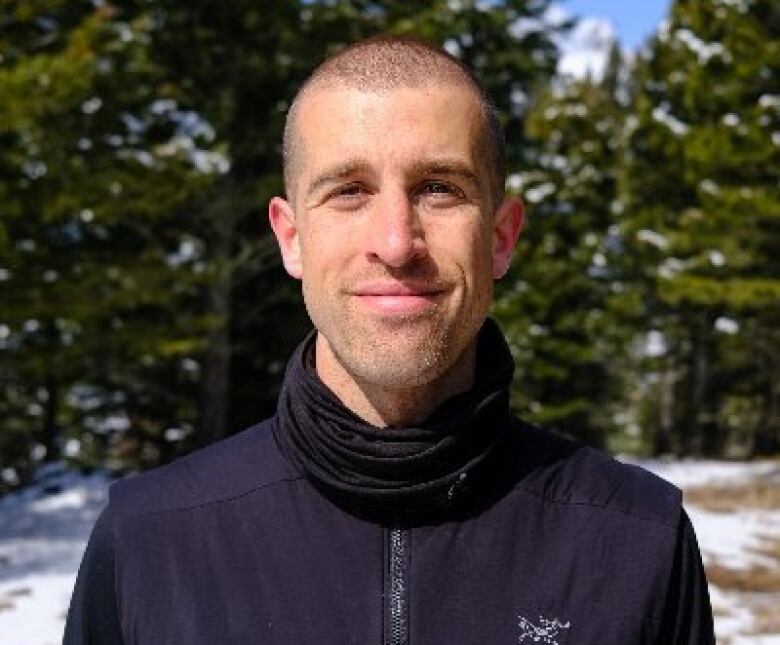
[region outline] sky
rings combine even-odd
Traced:
[[[592,17],[605,20],[611,23],[615,33],[624,47],[634,50],[650,35],[661,20],[665,17],[670,4],[670,0],[641,0],[637,1],[623,0],[563,0],[561,4],[569,13],[584,17]]]
[[[639,1],[623,0],[561,0],[550,9],[550,18],[578,17],[579,21],[576,27],[561,44],[562,56],[559,65],[559,72],[580,77],[588,73],[598,77],[602,72],[612,40],[617,39],[626,53],[630,55],[636,52],[648,37],[654,33],[658,25],[666,16],[671,0],[643,0]]]

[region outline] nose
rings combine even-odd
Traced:
[[[425,258],[428,252],[421,221],[409,195],[400,191],[375,202],[375,209],[368,221],[369,228],[367,250],[370,260],[378,261],[389,267],[400,268],[414,261]]]

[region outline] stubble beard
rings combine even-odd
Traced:
[[[444,308],[437,303],[428,311],[421,314],[396,316],[390,319],[364,320],[355,312],[345,315],[344,326],[339,328],[345,331],[335,343],[331,342],[331,346],[337,359],[356,381],[388,389],[399,390],[419,387],[432,382],[450,367],[453,362],[455,320],[447,320]]]

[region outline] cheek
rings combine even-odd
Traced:
[[[456,229],[451,228],[444,234],[439,235],[429,246],[432,256],[441,269],[463,283],[463,306],[481,310],[486,308],[492,298],[492,234],[486,227],[475,224],[471,226],[463,226]]]
[[[333,299],[354,271],[350,271],[351,248],[349,244],[352,237],[331,227],[311,227],[301,238],[301,254],[303,294],[306,300],[314,305]]]
[[[331,256],[333,255],[335,241],[330,239],[327,231],[308,228],[301,236],[301,260],[302,264],[304,281],[308,280],[313,282],[317,282],[323,277],[323,273],[332,262]]]
[[[476,310],[483,313],[489,307],[492,300],[493,286],[492,232],[482,225],[475,233],[472,243],[469,247],[470,265],[464,268],[468,271],[467,277],[472,291],[470,298]]]
[[[460,239],[461,255],[464,259],[464,269],[470,282],[481,286],[492,279],[492,239],[491,232],[484,226],[476,226],[463,233]]]
[[[322,300],[326,290],[324,277],[326,272],[324,268],[327,264],[327,258],[323,257],[322,250],[327,247],[316,243],[315,239],[303,238],[301,242],[302,289],[304,300],[311,316],[314,320],[317,307],[317,303]]]

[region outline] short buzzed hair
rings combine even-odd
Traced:
[[[506,172],[505,165],[505,141],[498,110],[473,72],[454,56],[426,42],[406,37],[390,35],[379,35],[350,45],[328,58],[316,68],[300,88],[291,105],[286,118],[283,141],[284,181],[289,198],[296,174],[297,158],[299,154],[296,127],[297,112],[304,97],[314,89],[345,87],[379,91],[428,85],[441,82],[459,84],[474,92],[482,113],[482,146],[487,157],[491,180],[491,196],[496,207],[503,198]]]

